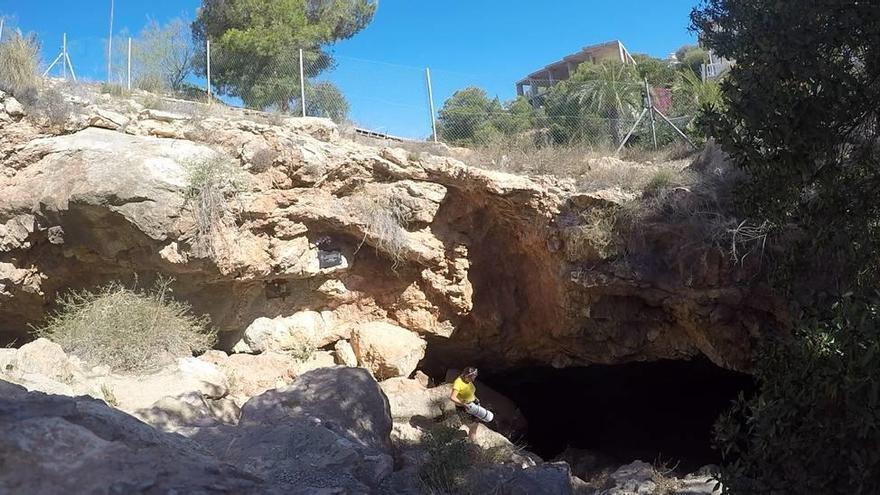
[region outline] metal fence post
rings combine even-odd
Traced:
[[[112,45],[113,27],[114,5],[114,0],[111,0],[109,26],[108,48],[107,73],[107,80],[108,84],[112,84]]]
[[[66,33],[63,33],[62,46],[62,74],[65,81],[67,80],[67,65],[66,67],[67,52]]]
[[[304,118],[306,115],[306,110],[305,91],[304,82],[305,80],[303,66],[304,68],[303,57],[303,51],[300,47],[299,52],[299,70],[301,95],[301,114]]]
[[[5,18],[0,17],[0,42],[2,42],[2,38],[4,26]]]
[[[211,56],[210,41],[209,38],[206,42],[206,76],[207,80],[206,87],[207,94],[209,98],[209,103],[213,102],[212,101],[211,74]]]
[[[434,105],[433,99],[431,79],[430,73],[430,69],[426,67],[426,81],[428,94],[429,106],[431,121],[433,141],[436,143],[438,142]]]
[[[656,130],[653,101],[651,96],[650,87],[647,78],[644,79],[647,106],[650,113],[650,121],[652,134],[653,146],[654,150],[657,150],[658,146],[657,141]]]
[[[131,61],[132,43],[132,39],[130,36],[128,39],[127,62],[127,88],[130,92],[131,88]]]

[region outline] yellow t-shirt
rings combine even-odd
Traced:
[[[475,401],[475,385],[472,383],[467,383],[459,376],[454,382],[453,389],[456,393],[457,398],[464,403],[469,403]]]

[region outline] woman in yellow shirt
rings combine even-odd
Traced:
[[[474,382],[478,373],[477,369],[473,367],[466,367],[454,381],[450,399],[455,405],[458,415],[461,420],[468,428],[468,437],[471,441],[475,441],[479,422],[466,412],[466,405],[474,402],[479,403],[476,397],[475,390],[476,388]]]

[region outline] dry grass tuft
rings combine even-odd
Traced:
[[[240,199],[240,195],[246,189],[247,175],[235,164],[219,156],[192,162],[186,165],[188,186],[185,192],[186,203],[192,205],[192,211],[195,218],[197,232],[194,248],[203,253],[216,254],[217,243],[222,242],[224,227],[235,224],[234,211],[230,203]]]
[[[23,104],[33,102],[37,96],[41,80],[39,73],[39,44],[34,36],[23,36],[14,32],[8,39],[0,44],[0,90],[11,94]]]
[[[63,129],[74,113],[75,109],[74,105],[67,101],[62,93],[58,90],[54,88],[47,88],[38,93],[36,97],[27,105],[28,114],[33,118],[41,121],[45,124],[52,128],[59,129]]]
[[[279,155],[279,152],[272,148],[264,147],[255,152],[250,162],[252,171],[258,173],[266,171],[272,166]]]
[[[105,383],[102,383],[100,389],[105,402],[109,405],[116,407],[119,405],[118,399],[116,398],[115,394],[110,386]]]
[[[73,291],[59,298],[59,310],[50,317],[46,325],[35,330],[35,336],[47,338],[59,344],[67,352],[95,365],[106,365],[115,371],[128,372],[140,372],[153,370],[171,362],[176,358],[207,350],[215,342],[215,334],[209,329],[207,317],[193,317],[189,305],[171,298],[171,280],[160,280],[151,291],[129,289],[118,283],[109,284],[96,292],[84,291]]]
[[[537,146],[532,139],[515,138],[477,147],[467,156],[462,158],[467,162],[475,165],[517,174],[544,175],[576,179],[582,189],[599,189],[613,187],[635,190],[646,183],[645,176],[651,174],[656,164],[686,159],[695,153],[688,148],[676,144],[658,150],[626,149],[620,158],[614,157],[616,150],[606,147],[581,144]]]
[[[390,257],[393,262],[393,267],[397,268],[404,260],[408,240],[405,227],[410,223],[410,212],[390,198],[357,197],[352,202],[352,210],[354,214],[365,226],[365,241]]]
[[[576,227],[567,229],[565,233],[565,239],[566,259],[570,261],[604,259],[611,258],[619,252],[619,241],[617,229],[618,217],[618,209],[602,209],[594,208],[585,211],[581,214],[583,223]]]

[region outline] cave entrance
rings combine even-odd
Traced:
[[[558,369],[547,367],[520,368],[503,372],[481,372],[480,379],[514,401],[528,420],[529,427],[524,439],[527,448],[547,460],[556,458],[569,448],[589,451],[608,463],[620,465],[638,459],[648,462],[662,461],[682,472],[692,472],[705,465],[719,463],[720,455],[712,446],[712,426],[718,416],[727,409],[740,392],[748,393],[755,387],[751,376],[719,368],[703,357],[689,361],[676,360]]]

